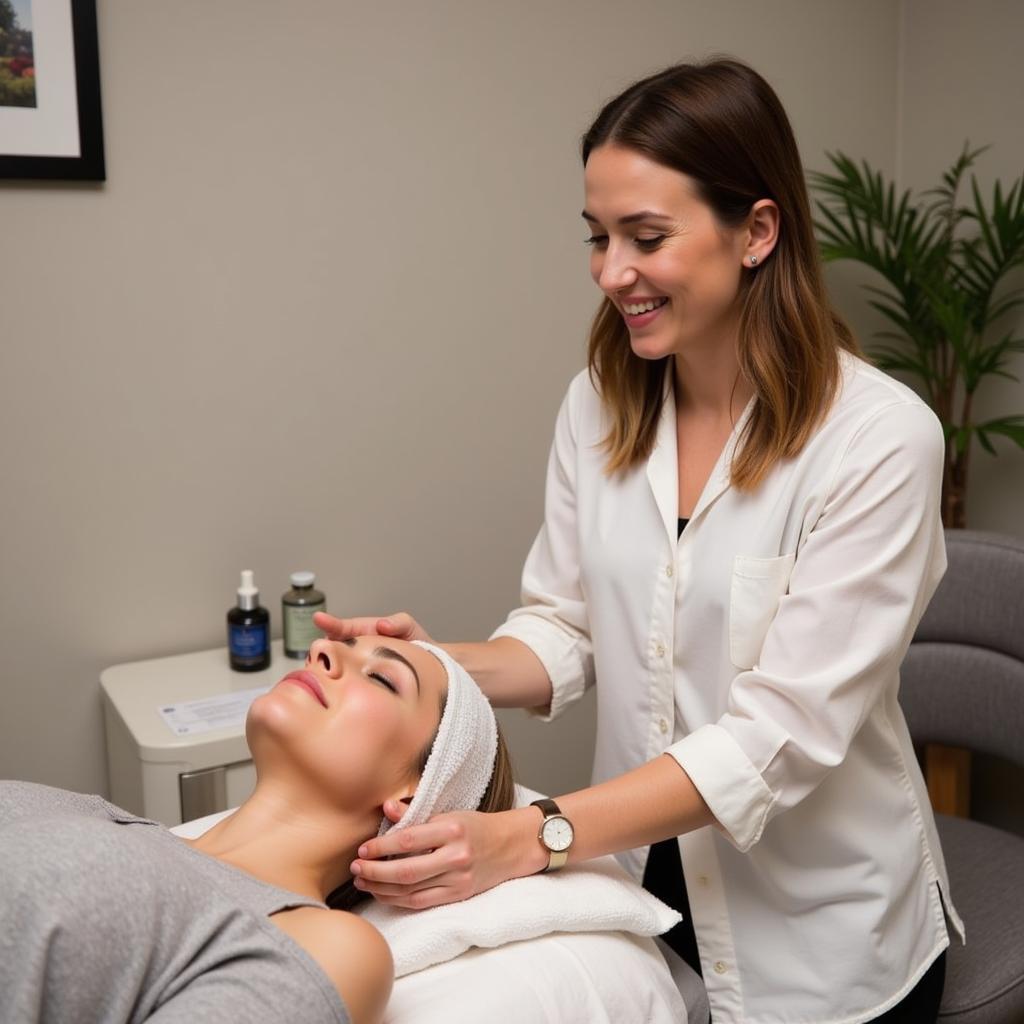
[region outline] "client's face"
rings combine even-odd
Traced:
[[[443,665],[428,651],[407,642],[377,635],[339,642],[322,639],[314,642],[304,667],[293,672],[252,703],[245,731],[260,776],[280,769],[292,773],[296,770],[335,806],[375,814],[385,800],[411,796],[418,780],[418,758],[437,730],[447,679]]]

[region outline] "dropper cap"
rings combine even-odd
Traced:
[[[254,572],[250,570],[242,570],[240,585],[237,591],[238,607],[242,610],[253,610],[259,606],[259,592],[254,583]]]

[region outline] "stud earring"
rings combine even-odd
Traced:
[[[752,255],[749,257],[750,263],[751,267],[752,266],[756,265],[757,261],[757,259],[756,255]]]

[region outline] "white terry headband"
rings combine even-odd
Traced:
[[[395,825],[385,816],[377,833],[381,836],[393,828],[404,828],[425,822],[434,815],[456,810],[474,810],[479,804],[492,777],[497,747],[497,725],[491,705],[469,673],[446,652],[433,644],[421,641],[412,642],[432,654],[445,666],[448,682],[447,700],[434,743],[414,796],[401,820]]]

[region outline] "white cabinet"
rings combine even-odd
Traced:
[[[280,639],[273,642],[271,668],[258,672],[243,673],[230,670],[226,648],[112,666],[101,673],[111,801],[128,810],[170,826],[240,804],[255,786],[255,772],[244,736],[244,709],[252,698],[242,696],[246,691],[265,690],[303,663],[284,657]],[[159,709],[179,708],[183,705],[207,715],[205,730],[178,736]],[[223,707],[225,724],[206,729],[217,720],[210,708]]]

